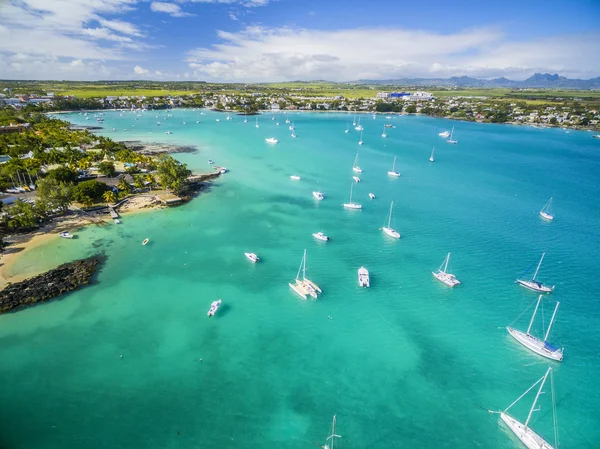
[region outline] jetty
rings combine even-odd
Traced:
[[[112,206],[108,205],[108,209],[111,217],[113,219],[117,219],[121,217],[119,215]]]

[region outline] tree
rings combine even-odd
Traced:
[[[139,190],[142,190],[144,187],[145,186],[144,181],[144,176],[142,175],[138,175],[134,176],[134,187]]]
[[[103,197],[104,201],[109,204],[113,204],[117,201],[117,197],[115,193],[113,191],[109,190],[108,189],[105,193],[104,191]]]
[[[84,204],[88,198],[92,201],[101,201],[104,193],[108,189],[107,185],[103,183],[96,180],[87,180],[89,181],[84,181],[75,186],[73,190],[73,198],[77,201]]]
[[[191,171],[187,169],[187,165],[176,160],[172,157],[168,155],[165,155],[160,158],[157,171],[160,178],[160,185],[166,190],[170,190],[180,194],[185,184],[186,178],[191,175]]]
[[[126,178],[122,178],[117,186],[119,190],[119,196],[122,198],[126,196],[131,193],[131,187],[129,183],[124,179]]]
[[[61,166],[48,172],[47,177],[48,178],[54,179],[59,182],[68,183],[73,183],[77,181],[78,174],[77,171],[65,166]]]
[[[417,109],[415,105],[414,104],[410,104],[412,105],[407,106],[405,110],[407,114],[408,113],[416,113]]]
[[[145,175],[145,181],[148,183],[150,190],[156,185],[156,180],[152,174],[149,173]]]
[[[67,210],[73,199],[73,187],[69,184],[62,182],[60,182],[53,178],[47,178],[39,181],[37,185],[37,190],[38,200],[41,204],[42,208],[46,213],[53,210],[58,209],[63,212]]]
[[[33,206],[29,203],[19,200],[18,200],[10,207],[7,222],[8,229],[14,231],[35,229],[38,225],[40,216],[35,211]]]
[[[116,170],[113,162],[103,161],[98,166],[98,168],[99,172],[110,178],[114,177],[116,173]]]

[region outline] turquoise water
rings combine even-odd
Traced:
[[[0,317],[0,448],[211,448],[310,448],[323,443],[335,413],[340,448],[395,447],[418,448],[519,448],[519,443],[488,409],[504,409],[552,366],[555,370],[559,433],[562,447],[595,448],[600,447],[600,309],[597,305],[600,216],[600,143],[585,132],[454,122],[423,117],[394,117],[386,140],[381,137],[385,118],[362,115],[365,145],[358,147],[358,132],[343,133],[352,115],[293,113],[298,139],[291,139],[283,115],[260,117],[260,129],[239,117],[227,122],[223,114],[177,110],[159,128],[151,111],[135,121],[132,113],[106,112],[103,133],[116,139],[136,139],[197,145],[198,153],[177,156],[196,171],[207,171],[209,158],[231,170],[206,193],[183,207],[125,217],[122,224],[78,230],[76,240],[53,242],[30,252],[15,265],[16,272],[38,264],[48,269],[58,263],[102,251],[109,256],[94,285],[53,302]],[[540,280],[557,285],[543,312],[547,324],[555,300],[562,302],[550,340],[566,348],[563,364],[535,356],[511,339],[505,330],[537,297],[512,281],[545,252]],[[288,289],[306,248],[310,277],[325,291],[318,301],[302,301]],[[549,388],[533,421],[533,428],[552,442],[552,415]],[[452,252],[451,268],[463,284],[451,290],[431,277],[447,253]],[[358,148],[362,182],[354,187],[354,200],[363,204],[362,211],[344,211],[352,180],[352,164]],[[403,236],[394,241],[379,231],[394,200],[393,225]],[[358,288],[355,273],[362,264],[371,271],[371,289]],[[544,223],[537,213],[552,195],[557,219]],[[453,126],[459,145],[446,145],[437,133]],[[224,305],[213,320],[205,316],[212,300],[223,298]],[[533,397],[528,396],[512,410],[523,421]],[[256,252],[263,260],[254,266],[243,257],[245,251]],[[317,242],[310,234],[320,230],[331,236],[331,242]],[[387,177],[395,155],[401,178]],[[526,330],[532,308],[514,324]],[[63,117],[80,124],[96,124],[75,114]],[[310,192],[323,190],[327,199],[317,203]],[[264,137],[278,137],[279,145],[266,145]],[[435,145],[435,164],[427,161]]]

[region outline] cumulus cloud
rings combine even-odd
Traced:
[[[138,65],[136,65],[133,70],[134,70],[134,73],[138,75],[145,75],[149,74],[149,70],[145,69]]]
[[[165,13],[170,15],[173,17],[181,17],[192,16],[192,14],[187,13],[183,12],[179,6],[175,4],[171,3],[163,2],[151,2],[150,9],[155,12]]]
[[[271,0],[178,0],[181,2],[185,2],[187,1],[195,3],[205,3],[226,4],[237,4],[248,8],[265,6],[269,4]]]
[[[445,33],[394,28],[354,29],[333,30],[329,31],[287,28],[268,28],[252,26],[235,33],[219,31],[218,36],[221,42],[211,47],[199,48],[189,52],[186,60],[197,76],[206,79],[233,81],[271,81],[305,79],[325,79],[339,81],[362,79],[379,79],[416,76],[423,77],[467,75],[481,77],[509,75],[523,79],[536,71],[565,71],[575,76],[597,76],[600,72],[600,61],[588,55],[600,54],[600,32],[590,35],[548,38],[522,42],[510,42],[498,28],[481,28]]]

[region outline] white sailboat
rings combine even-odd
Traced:
[[[458,141],[453,139],[454,126],[453,128],[452,126],[452,130],[449,137],[446,141],[448,143],[453,144],[457,144],[458,142]]]
[[[432,151],[431,155],[429,159],[430,162],[434,162],[435,158],[434,160],[434,154],[435,148],[433,148]]]
[[[353,121],[352,126],[356,126],[357,122],[356,124],[356,114],[353,119]]]
[[[386,130],[386,126],[384,125],[383,131],[381,136],[384,138],[388,137],[387,136]]]
[[[563,357],[563,348],[558,348],[552,345],[547,341],[550,331],[555,320],[556,314],[560,303],[557,302],[551,319],[547,329],[543,341],[530,334],[531,328],[533,324],[540,304],[543,300],[543,296],[540,294],[533,314],[526,332],[523,332],[508,326],[507,330],[511,336],[524,346],[536,353],[544,357],[557,361],[562,361]]]
[[[517,279],[516,282],[525,287],[534,291],[545,293],[549,293],[553,292],[555,286],[550,287],[545,285],[537,280],[537,276],[541,265],[545,255],[545,251],[541,257],[533,276],[531,280],[523,279]],[[528,268],[523,275],[530,269]]]
[[[303,298],[303,299],[307,299],[307,295],[311,296],[312,298],[317,299],[317,297],[322,291],[315,283],[306,278],[306,250],[305,248],[302,261],[299,268],[294,284],[290,283],[289,284],[293,291]],[[300,273],[302,273],[302,278],[300,278]]]
[[[440,267],[439,267],[437,272],[432,272],[434,277],[450,287],[453,287],[461,283],[454,275],[447,272],[450,256],[449,252],[446,257]]]
[[[388,175],[396,177],[399,177],[400,175],[400,173],[395,170],[395,167],[396,157],[394,157],[393,166],[391,171],[388,171]]]
[[[256,118],[256,122],[255,127],[258,128],[259,128],[258,117],[258,115]]]
[[[370,279],[368,270],[364,267],[360,267],[358,270],[358,283],[360,287],[370,287]]]
[[[362,169],[358,166],[357,161],[358,163],[358,152],[357,152],[354,163],[353,164],[352,170],[357,173],[362,173]]]
[[[393,202],[392,200],[390,207],[389,213],[387,219],[387,226],[384,226],[380,229],[382,229],[384,233],[393,238],[399,239],[400,238],[400,234],[395,230],[391,227],[391,222],[393,207]]]
[[[360,131],[364,130],[363,129],[362,125],[360,123],[360,119],[359,117],[357,125],[355,126],[355,130]]]
[[[552,203],[553,199],[552,196],[544,206],[540,212],[539,212],[541,217],[547,220],[553,220],[554,216],[554,214],[552,211]]]
[[[363,132],[361,129],[361,132],[360,139],[358,143],[359,145],[363,145]]]
[[[351,184],[350,195],[350,199],[348,203],[344,203],[343,206],[344,208],[353,209],[361,209],[362,207],[361,205],[357,203],[353,203],[352,200],[353,184]]]
[[[558,435],[555,398],[554,385],[552,377],[552,368],[548,368],[544,376],[536,382],[508,407],[503,412],[491,412],[494,413],[499,413],[501,418],[510,429],[528,449],[553,449],[558,448]],[[528,427],[533,413],[540,410],[536,406],[546,381],[549,375],[551,376],[551,389],[552,407],[554,423],[554,446],[549,443],[545,440],[532,429]],[[540,386],[530,409],[525,423],[521,423],[516,419],[508,414],[508,410],[539,384]]]
[[[347,129],[346,128],[345,133],[348,133],[349,132],[349,128],[350,126],[348,122]]]
[[[330,434],[329,435],[326,439],[325,445],[321,447],[323,448],[321,449],[334,449],[334,446],[335,438],[341,438],[341,436],[336,434],[335,433],[336,415],[334,415]]]

